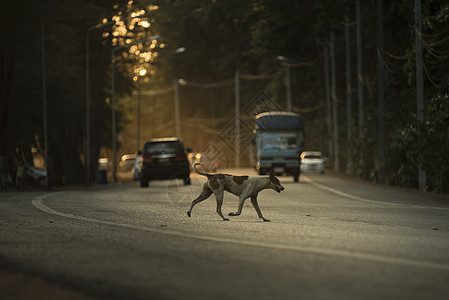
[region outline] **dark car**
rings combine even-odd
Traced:
[[[158,180],[178,178],[183,180],[185,185],[191,184],[189,163],[181,140],[177,138],[162,138],[158,139],[152,139],[144,144],[140,165],[140,187],[149,187],[149,180]]]

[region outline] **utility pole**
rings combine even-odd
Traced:
[[[385,112],[384,79],[384,71],[383,48],[383,0],[377,0],[377,19],[378,57],[378,124],[379,128],[378,139],[378,143],[379,177],[379,183],[384,184],[385,182],[384,164],[385,158],[385,123],[384,119]]]
[[[175,133],[176,137],[181,138],[180,127],[180,122],[179,103],[179,90],[178,79],[174,79],[174,100],[175,120]]]
[[[331,67],[331,93],[333,105],[333,125],[334,147],[334,168],[337,172],[340,169],[339,164],[339,160],[338,137],[338,129],[337,110],[337,106],[336,83],[336,77],[335,54],[335,47],[334,34],[332,30],[330,36],[330,45]]]
[[[137,136],[136,149],[136,153],[138,154],[140,150],[140,133],[141,115],[141,75],[140,73],[137,80],[138,88],[138,92],[137,111]]]
[[[415,20],[416,24],[415,33],[416,55],[416,74],[417,96],[417,115],[419,121],[423,120],[424,97],[423,84],[423,65],[422,42],[421,35],[422,31],[421,18],[421,0],[415,0]],[[421,165],[419,165],[418,176],[418,185],[420,190],[424,190],[426,185],[426,174]]]
[[[49,186],[50,171],[49,170],[49,145],[48,141],[49,137],[48,135],[47,108],[47,102],[46,79],[46,71],[45,66],[46,68],[45,55],[45,33],[44,22],[41,22],[41,37],[42,59],[42,73],[43,95],[43,106],[44,136],[44,140],[45,156],[44,154],[45,166],[47,175],[46,180],[46,188],[50,187]]]
[[[361,19],[361,15],[360,0],[356,0],[356,24],[357,46],[357,68],[358,88],[359,118],[359,135],[362,139],[363,136],[364,118],[364,104],[363,81],[363,65],[362,48]]]
[[[356,33],[357,55],[357,83],[358,99],[359,131],[359,138],[361,147],[359,150],[358,175],[363,177],[365,168],[365,149],[364,126],[364,101],[363,78],[363,65],[362,48],[361,15],[360,0],[356,0]]]
[[[351,174],[352,164],[351,142],[352,138],[352,126],[351,122],[352,116],[352,91],[351,78],[350,43],[349,22],[349,18],[346,12],[345,19],[345,30],[346,62],[346,105],[347,137],[346,143],[347,153],[347,159],[346,174]]]
[[[235,139],[235,167],[240,167],[240,143],[239,145],[240,139],[240,88],[239,71],[237,70],[236,69],[234,78],[235,98],[235,132],[236,136]]]
[[[331,123],[332,118],[331,113],[330,89],[329,76],[329,57],[328,48],[329,44],[325,43],[323,47],[324,57],[324,76],[325,90],[326,108],[327,112],[326,116],[326,122],[328,130],[329,136],[332,136],[332,127]],[[332,139],[329,139],[328,143],[329,157],[332,157],[333,155]]]
[[[290,112],[291,112],[292,105],[291,94],[291,80],[290,67],[287,66],[286,69],[286,83],[287,101],[287,111]]]

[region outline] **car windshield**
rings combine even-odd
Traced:
[[[124,160],[123,163],[126,164],[131,165],[135,163],[136,159],[137,158],[131,158]]]
[[[307,155],[303,158],[308,159],[320,159],[323,158],[319,155]]]
[[[177,142],[155,142],[153,143],[149,143],[145,145],[145,149],[143,150],[147,153],[152,154],[175,154],[180,152],[184,152],[181,144]]]
[[[293,134],[283,134],[271,133],[269,134],[264,134],[262,137],[262,149],[267,150],[278,150],[293,149],[297,149],[298,147],[297,139],[295,135]]]

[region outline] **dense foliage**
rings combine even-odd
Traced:
[[[20,1],[7,1],[2,4],[1,15],[2,40],[0,50],[0,154],[9,157],[8,171],[13,177],[15,167],[21,159],[33,165],[33,155],[48,153],[49,180],[51,184],[70,184],[84,182],[86,174],[84,160],[86,140],[86,33],[88,28],[111,20],[115,17],[117,21],[128,18],[128,1],[119,1],[113,6],[111,1],[45,1],[24,0]],[[110,83],[111,47],[126,43],[121,33],[114,35],[114,41],[110,38],[112,30],[117,31],[123,24],[118,22],[113,26],[107,26],[93,30],[89,34],[91,105],[91,173],[93,177],[101,146],[111,147],[111,130]],[[118,72],[116,90],[119,95],[129,91],[133,81],[128,75]],[[47,105],[48,149],[45,149],[44,136],[44,89]],[[117,115],[119,132],[126,125],[123,111],[119,109]],[[133,31],[124,31],[128,38],[142,37]],[[130,59],[118,61],[119,66]]]

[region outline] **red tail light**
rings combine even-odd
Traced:
[[[149,156],[145,155],[143,157],[143,162],[152,162],[153,161],[152,157],[148,155]]]
[[[177,154],[175,160],[179,161],[187,159],[186,155],[184,154]]]

